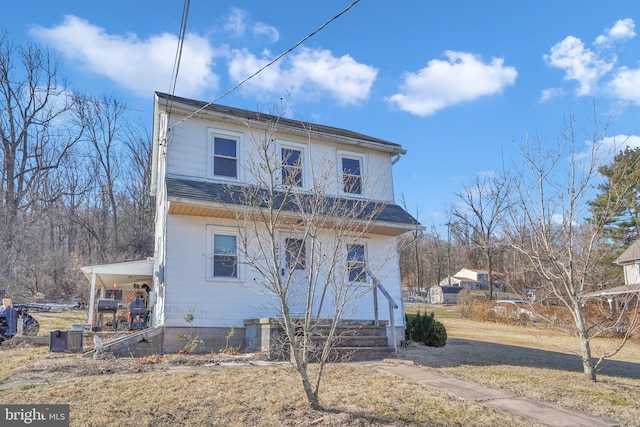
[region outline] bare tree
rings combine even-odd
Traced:
[[[54,54],[48,50],[32,45],[16,45],[6,33],[0,33],[0,224],[3,262],[0,273],[0,280],[10,283],[16,275],[12,268],[21,260],[15,251],[16,237],[22,234],[22,228],[29,221],[26,217],[30,209],[37,203],[42,209],[47,204],[55,202],[62,194],[61,189],[53,179],[57,170],[81,135],[81,129],[70,125],[69,113],[73,105],[72,99],[67,92],[60,71],[60,66]]]
[[[302,160],[297,153],[276,149],[274,134],[278,131],[278,121],[258,131],[247,123],[253,145],[253,156],[244,172],[253,184],[240,187],[228,187],[228,194],[241,209],[237,217],[241,261],[257,273],[260,280],[248,285],[272,297],[274,310],[279,314],[291,362],[299,376],[309,405],[314,409],[321,408],[318,394],[326,363],[335,357],[334,347],[339,334],[338,327],[351,313],[353,302],[372,291],[371,270],[384,275],[385,259],[367,259],[364,243],[382,206],[369,200],[334,198],[336,159],[315,159],[307,164],[310,170],[308,174],[301,175]],[[301,190],[301,179],[310,179],[306,192]],[[385,257],[394,256],[396,243],[385,252]],[[345,181],[344,185],[368,185],[364,182]],[[309,371],[309,364],[316,361],[316,369]],[[313,340],[320,334],[324,337],[322,341]]]
[[[493,278],[494,260],[496,252],[496,241],[497,234],[503,226],[509,206],[510,181],[506,174],[475,175],[471,184],[463,187],[461,192],[455,193],[460,203],[452,206],[451,214],[457,219],[452,225],[460,234],[465,233],[477,248],[482,252],[488,273],[489,299],[493,299],[494,282]]]
[[[540,139],[531,144],[528,138],[522,151],[523,166],[517,169],[522,172],[515,180],[515,200],[511,214],[512,226],[508,228],[511,247],[522,254],[541,279],[547,292],[570,312],[573,325],[567,326],[554,321],[553,326],[563,328],[578,337],[584,374],[595,382],[597,369],[602,361],[618,352],[635,328],[637,314],[625,325],[622,339],[614,346],[603,348],[595,360],[592,358],[593,340],[608,333],[619,333],[625,316],[597,315],[587,316],[588,308],[586,295],[597,287],[603,276],[600,272],[602,261],[612,249],[603,237],[604,227],[623,206],[616,206],[614,200],[610,198],[605,214],[592,221],[587,221],[591,216],[588,202],[597,183],[598,152],[601,148],[608,126],[599,129],[595,123],[591,141],[591,149],[588,156],[580,156],[576,151],[575,120],[572,116],[566,127],[559,144],[546,152]]]
[[[91,157],[95,173],[97,186],[95,199],[100,201],[101,220],[96,225],[95,234],[101,237],[102,247],[114,252],[119,249],[119,213],[117,199],[121,159],[120,147],[122,135],[122,124],[125,105],[114,97],[104,96],[100,99],[95,99],[85,96],[77,96],[77,120],[85,130],[85,139],[91,148]],[[107,222],[111,227],[106,227]],[[106,259],[105,253],[102,259]],[[106,244],[107,240],[111,244]]]

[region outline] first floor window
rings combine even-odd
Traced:
[[[352,282],[363,282],[367,281],[367,269],[365,253],[365,246],[360,244],[347,245],[348,256],[347,254],[347,260],[348,280]]]
[[[214,234],[213,263],[213,277],[225,277],[238,278],[238,270],[237,266],[238,262],[237,249],[237,240],[235,235]]]

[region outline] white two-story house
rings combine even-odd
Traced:
[[[343,267],[345,273],[336,276],[345,286],[357,281],[357,290],[349,308],[340,315],[352,319],[395,318],[397,340],[403,337],[404,317],[396,237],[420,227],[416,220],[394,202],[392,167],[406,151],[398,144],[346,130],[156,93],[154,107],[152,191],[156,201],[155,250],[153,260],[84,268],[94,288],[114,286],[127,287],[146,278],[150,286],[150,327],[161,331],[161,352],[175,352],[185,344],[177,336],[188,331],[205,342],[201,349],[214,350],[230,345],[246,347],[246,323],[252,319],[278,318],[281,305],[263,286],[270,272],[260,270],[260,266],[269,264],[269,257],[281,257],[282,275],[297,275],[305,281],[311,273],[305,270],[313,260],[335,258],[334,265]],[[283,203],[273,205],[282,224],[274,229],[265,226],[263,207],[276,197],[283,197]],[[331,316],[334,298],[323,294],[312,301],[319,316]],[[281,240],[281,250],[265,251],[257,247],[268,238]],[[387,296],[380,296],[380,310],[374,313],[373,292],[377,284],[384,286]],[[314,236],[318,243],[310,244],[309,215],[315,215]],[[257,218],[254,239],[248,239],[250,218]],[[316,271],[312,274],[335,274],[336,268]],[[345,233],[346,219],[358,225]],[[387,299],[397,302],[397,308],[387,310]],[[324,199],[324,207],[305,207]],[[318,221],[317,210],[326,209],[323,220]],[[332,211],[328,206],[358,207]],[[264,259],[256,262],[256,253],[264,253]],[[117,270],[122,274],[102,279]],[[185,322],[186,315],[192,315],[192,323]],[[127,264],[131,269],[128,280],[126,270]],[[292,310],[296,310],[296,301],[291,301]]]

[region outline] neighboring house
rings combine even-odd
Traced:
[[[466,288],[457,286],[449,286],[437,285],[429,288],[429,304],[457,304],[457,294]]]
[[[488,286],[489,274],[488,270],[483,270],[467,269],[463,268],[454,275],[453,277],[459,281],[458,287],[459,286],[473,290],[489,290]],[[503,273],[493,272],[492,276],[494,289],[498,291],[506,291],[508,286],[508,277]]]
[[[607,300],[611,308],[615,308],[613,302],[618,301],[622,305],[622,301],[634,296],[640,296],[640,240],[634,243],[617,258],[615,262],[623,267],[625,285],[611,288],[599,291],[592,292],[584,295],[583,299],[602,298]]]
[[[457,278],[449,276],[440,281],[438,285],[443,286],[460,286],[460,284],[461,280]]]
[[[320,159],[333,159],[334,169],[325,171],[335,200],[373,200],[378,209],[367,235],[360,244],[346,249],[358,264],[348,275],[357,270],[373,269],[388,293],[399,305],[393,314],[398,321],[396,337],[403,337],[404,317],[396,237],[421,227],[411,215],[394,203],[392,165],[406,152],[400,145],[347,130],[313,124],[157,93],[154,108],[153,155],[151,192],[156,201],[155,250],[153,260],[82,268],[92,283],[92,301],[97,290],[138,286],[143,282],[149,284],[150,326],[161,330],[161,352],[175,352],[185,345],[175,336],[188,332],[205,341],[207,351],[224,348],[227,344],[246,348],[246,323],[256,319],[279,317],[271,297],[254,289],[251,285],[262,278],[242,261],[236,217],[241,208],[232,193],[238,194],[246,186],[259,186],[247,169],[259,159],[251,141],[275,130],[271,155],[282,156],[282,170],[302,192],[314,192],[310,184],[311,167],[319,168]],[[350,319],[374,319],[373,280],[366,279],[361,285],[369,287],[367,293],[356,301]],[[305,243],[283,233],[282,238],[287,248]],[[379,320],[389,320],[390,316],[384,298]],[[367,260],[386,259],[382,265],[369,265]],[[193,315],[192,325],[184,321],[187,314]],[[235,331],[229,342],[227,336],[233,327]],[[296,218],[297,212],[289,211],[289,217]],[[325,233],[336,233],[330,227]],[[93,304],[90,315],[93,320]]]

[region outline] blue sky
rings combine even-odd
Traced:
[[[578,139],[587,142],[595,107],[597,120],[614,119],[607,136],[618,141],[624,138],[633,146],[640,146],[640,29],[640,3],[636,0],[600,1],[589,0],[537,1],[488,0],[402,1],[363,0],[283,59],[218,102],[226,105],[269,113],[290,92],[289,105],[296,118],[353,130],[401,144],[409,152],[394,167],[396,200],[404,196],[409,210],[427,227],[446,223],[444,212],[455,200],[454,194],[476,174],[496,171],[516,157],[516,148],[530,133],[554,147],[567,117],[574,114],[583,128],[578,128]],[[153,91],[168,92],[184,3],[177,1],[58,2],[35,0],[7,5],[0,24],[15,41],[45,43],[56,49],[64,60],[71,89],[96,96],[113,95],[128,103],[132,117],[151,123]],[[352,0],[250,1],[219,2],[192,0],[190,8],[185,45],[175,94],[205,101],[212,100],[290,47],[348,6]]]

